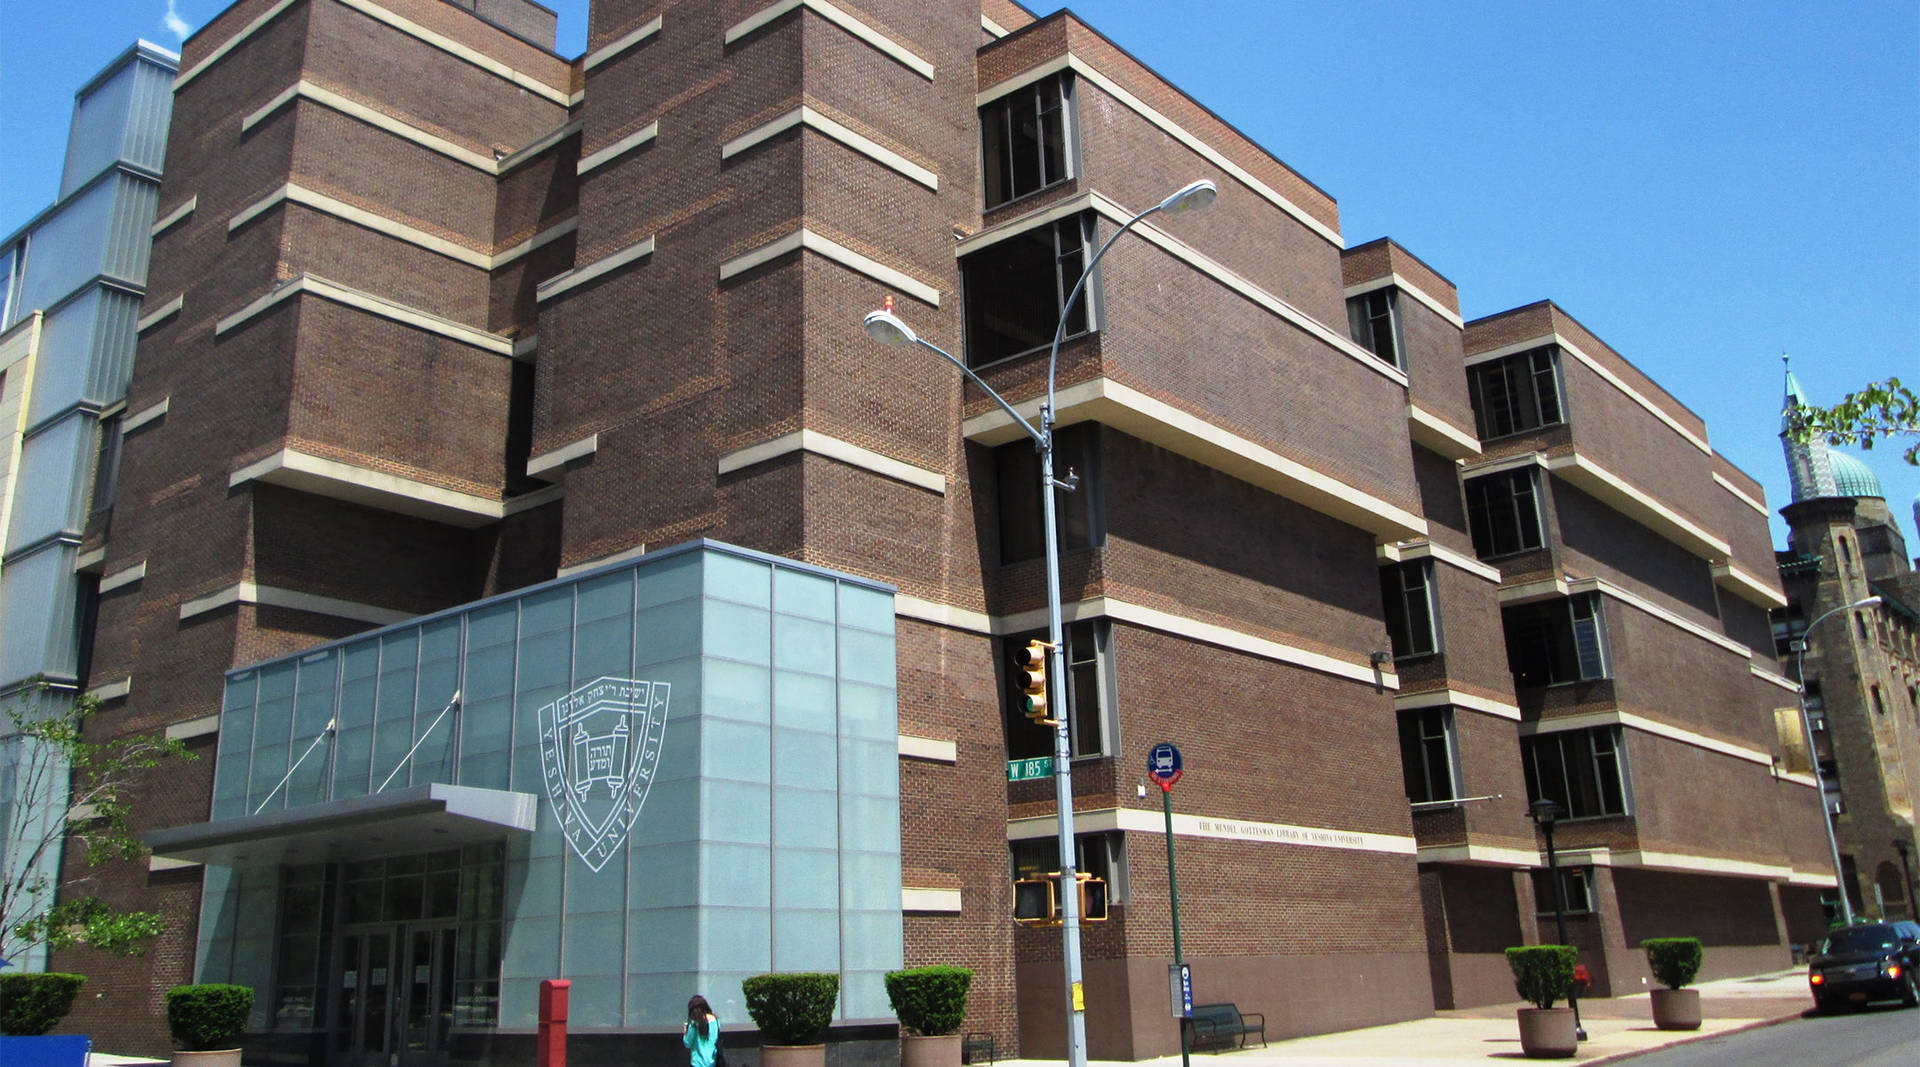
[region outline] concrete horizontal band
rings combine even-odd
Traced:
[[[1618,725],[1752,763],[1771,768],[1774,762],[1770,753],[1719,739],[1618,709],[1606,710],[1551,718],[1521,724],[1519,731],[1522,736],[1544,735],[1611,725]]]
[[[1713,481],[1743,504],[1764,517],[1771,518],[1771,514],[1764,502],[1753,497],[1743,489],[1719,473],[1715,471],[1712,475]]]
[[[300,0],[280,0],[215,48],[199,61],[176,76],[172,87],[175,93],[223,59],[235,49]]]
[[[1723,561],[1712,564],[1712,575],[1717,585],[1738,597],[1758,606],[1769,609],[1787,606],[1788,601],[1782,592],[1729,561]]]
[[[506,338],[368,293],[346,287],[311,274],[304,274],[260,297],[218,322],[215,327],[216,336],[231,332],[280,303],[304,293],[504,356],[512,355],[512,343]]]
[[[167,739],[182,741],[204,736],[214,735],[218,733],[220,715],[217,713],[171,724],[165,728],[164,734]]]
[[[898,738],[898,753],[900,757],[950,764],[957,763],[957,745],[954,741],[919,737],[902,734]]]
[[[1009,31],[1004,28],[983,13],[980,17],[982,29],[993,37],[998,38],[1007,36]]]
[[[530,457],[527,463],[527,474],[534,476],[539,476],[597,452],[600,434],[595,433],[564,446]]]
[[[576,120],[560,126],[499,158],[495,165],[496,174],[504,174],[532,160],[583,129],[583,121]]]
[[[1597,591],[1606,596],[1660,621],[1744,658],[1751,658],[1752,650],[1743,643],[1683,617],[1644,598],[1614,583],[1598,578],[1569,578],[1566,582],[1566,589],[1569,594]]]
[[[1420,864],[1443,863],[1468,866],[1531,868],[1545,865],[1541,853],[1529,850],[1504,848],[1473,843],[1451,845],[1421,846],[1417,853]]]
[[[1394,705],[1396,711],[1421,709],[1430,707],[1451,706],[1517,722],[1522,718],[1521,710],[1514,704],[1491,699],[1449,688],[1412,693],[1402,693],[1395,696]]]
[[[368,0],[334,0],[339,3],[375,19],[492,75],[563,107],[568,106],[570,93],[552,86],[536,77],[517,70],[507,64],[394,13]]]
[[[648,545],[644,542],[639,545],[608,554],[559,567],[556,572],[556,577],[564,578],[639,558],[647,553]]]
[[[86,695],[100,702],[106,702],[125,698],[130,694],[132,685],[132,676],[128,676],[96,686],[87,690]]]
[[[581,157],[576,165],[576,175],[583,175],[620,156],[656,139],[658,135],[658,124],[657,120],[637,130]]]
[[[848,248],[811,230],[803,229],[722,263],[719,269],[719,279],[723,281],[756,268],[781,257],[804,249],[937,308],[940,302],[939,289]]]
[[[157,237],[192,214],[197,209],[197,193],[156,220],[150,229],[150,237]]]
[[[499,521],[508,514],[558,498],[559,486],[505,501],[452,490],[413,479],[284,448],[274,454],[231,473],[229,487],[259,482],[465,528],[475,528]]]
[[[358,120],[365,124],[493,176],[498,176],[502,170],[497,159],[488,154],[457,143],[370,107],[303,78],[242,119],[243,132],[297,99],[306,99]]]
[[[231,605],[243,604],[281,608],[380,625],[396,623],[414,616],[410,613],[339,599],[303,593],[297,591],[242,581],[211,593],[185,602],[179,607],[179,618],[184,621]]]
[[[536,288],[536,300],[543,303],[570,290],[652,254],[655,248],[655,237],[649,236],[636,243],[602,258],[589,265],[568,271],[539,284]]]
[[[1410,435],[1415,442],[1448,459],[1465,460],[1481,455],[1483,450],[1480,441],[1474,433],[1455,426],[1444,419],[1410,402],[1406,408]]]
[[[136,321],[136,334],[143,334],[155,326],[179,313],[184,305],[183,295],[178,295]]]
[[[724,475],[782,456],[800,452],[812,453],[938,494],[945,494],[947,480],[939,473],[889,457],[850,442],[813,430],[804,428],[762,443],[727,453],[719,457],[717,474]]]
[[[1426,536],[1428,529],[1424,518],[1237,434],[1107,377],[1075,384],[1057,393],[1059,425],[1090,421],[1107,425],[1388,540],[1401,540]],[[965,420],[962,429],[967,440],[990,447],[1020,438],[1025,432],[1006,411],[997,408]],[[1023,417],[1035,422],[1044,396],[1035,396],[1015,405]]]
[[[1405,373],[1378,358],[1342,332],[1332,329],[1298,308],[1168,234],[1146,220],[1134,225],[1134,233],[1244,298],[1404,389],[1409,384]],[[1134,218],[1134,214],[1097,191],[1088,191],[1034,210],[974,234],[955,245],[955,255],[959,259],[1026,231],[1090,210],[1119,226]]]
[[[1292,825],[1176,813],[1172,817],[1173,833],[1178,836],[1289,846],[1346,850],[1413,856],[1418,852],[1415,839],[1409,836]],[[1119,832],[1165,834],[1166,822],[1162,812],[1130,808],[1110,808],[1075,813],[1075,827],[1077,833]],[[1058,832],[1055,815],[1009,820],[1006,834],[1010,841],[1044,838]]]
[[[1782,675],[1755,665],[1749,665],[1750,674],[1764,682],[1790,692],[1799,693],[1799,686],[1791,680]]]
[[[349,203],[294,183],[288,183],[235,215],[228,225],[230,233],[281,202],[295,204],[373,231],[482,270],[492,270],[494,257],[488,253],[461,244],[390,217]]]
[[[662,27],[662,16],[656,16],[627,33],[588,54],[583,61],[583,69],[590,71],[659,33]]]
[[[902,887],[902,910],[907,912],[956,914],[962,912],[962,891],[958,889],[946,889]]]
[[[76,573],[98,573],[105,561],[105,548],[101,547],[82,552],[75,558],[74,569]]]
[[[577,231],[578,217],[574,216],[555,224],[525,240],[494,253],[490,265],[492,269],[498,269],[546,245]],[[513,355],[517,358],[521,357],[518,338]]]
[[[1776,764],[1774,768],[1774,776],[1776,780],[1815,789],[1820,788],[1820,783],[1809,773],[1785,771]]]
[[[1460,314],[1404,276],[1395,272],[1388,275],[1346,287],[1343,295],[1349,299],[1384,288],[1393,287],[1407,294],[1457,329],[1464,329],[1465,323]]]
[[[862,155],[866,156],[932,190],[938,190],[938,177],[935,172],[912,161],[808,106],[803,105],[723,144],[720,158],[726,159],[743,152],[787,130],[802,126],[814,130]]]
[[[1426,558],[1431,558],[1490,582],[1499,583],[1503,577],[1498,569],[1450,548],[1427,541],[1406,541],[1376,546],[1376,554],[1379,559],[1395,563]]]
[[[976,94],[976,106],[983,106],[1027,85],[1064,70],[1072,71],[1186,147],[1298,221],[1307,228],[1339,249],[1345,245],[1337,229],[1322,222],[1197,136],[1138,98],[1076,55],[1068,53],[998,83]]]
[[[1792,869],[1785,881],[1790,885],[1831,889],[1837,888],[1837,880],[1832,871],[1818,872],[1820,871],[1809,872]]]
[[[1468,356],[1464,363],[1469,367],[1550,344],[1555,345],[1599,376],[1703,453],[1711,455],[1712,450],[1707,440],[1632,386],[1613,371],[1582,350],[1564,335],[1554,331],[1533,338]]]
[[[1546,457],[1545,465],[1551,472],[1697,556],[1708,559],[1725,558],[1732,550],[1727,542],[1645,491],[1577,451]]]
[[[824,0],[780,0],[726,29],[722,43],[731,44],[793,11],[804,9],[819,16],[925,79],[932,80],[936,71],[933,64],[843,10]]]
[[[170,395],[127,416],[122,420],[121,431],[124,436],[166,415],[170,407]]]
[[[147,563],[143,560],[138,563],[101,576],[97,591],[100,594],[104,594],[145,579],[147,572]]]

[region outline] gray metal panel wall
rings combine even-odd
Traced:
[[[172,68],[144,59],[134,66],[133,90],[129,104],[125,139],[122,156],[126,161],[155,172],[163,168],[173,98],[172,85],[175,72]]]
[[[104,406],[124,399],[130,379],[137,342],[136,329],[141,307],[141,297],[117,289],[103,288],[93,338],[93,342],[82,399]]]

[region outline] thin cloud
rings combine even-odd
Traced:
[[[167,30],[175,35],[177,40],[183,42],[185,37],[191,33],[193,28],[177,11],[176,0],[167,0],[167,8],[162,20],[163,24]]]

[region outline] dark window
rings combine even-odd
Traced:
[[[1432,561],[1424,559],[1406,562],[1382,568],[1380,572],[1386,621],[1395,658],[1400,659],[1433,654],[1439,650],[1438,611],[1432,587]]]
[[[1546,346],[1469,367],[1470,397],[1475,410],[1479,435],[1484,441],[1562,422],[1565,415],[1560,400],[1557,351],[1553,346]]]
[[[1533,687],[1601,679],[1609,676],[1604,624],[1598,593],[1585,593],[1566,598],[1520,605],[1502,610],[1510,667],[1518,687]]]
[[[980,108],[985,206],[989,209],[1070,178],[1069,119],[1073,94],[1071,76],[1063,73],[1025,87]]]
[[[112,507],[117,490],[122,440],[122,415],[116,414],[101,421],[99,425],[99,443],[90,509],[96,512],[106,510]]]
[[[1522,738],[1522,751],[1530,802],[1545,798],[1559,803],[1565,818],[1587,818],[1628,814],[1628,780],[1625,755],[1618,726],[1548,733]]]
[[[1044,555],[1044,517],[1042,511],[1039,455],[1031,441],[1024,439],[996,448],[994,454],[999,522],[1001,563],[1008,564],[1038,558]],[[1071,472],[1079,476],[1079,486],[1074,492],[1055,488],[1056,519],[1062,550],[1082,549],[1100,543],[1099,488],[1096,467],[1098,425],[1082,423],[1054,430],[1054,479],[1066,480]]]
[[[977,367],[1051,345],[1064,302],[1084,269],[1091,216],[1083,215],[1028,229],[971,255],[962,261],[966,326],[966,353],[969,366]],[[1065,336],[1075,336],[1089,331],[1089,292],[1081,293],[1067,319]]]
[[[1457,748],[1454,735],[1454,715],[1450,706],[1402,711],[1398,717],[1399,738],[1406,792],[1411,803],[1423,803],[1457,799]]]
[[[1397,290],[1389,286],[1350,298],[1347,302],[1351,337],[1358,343],[1387,363],[1405,370],[1404,335],[1398,310]]]
[[[1801,604],[1791,603],[1785,607],[1773,609],[1769,614],[1776,656],[1784,657],[1794,654],[1792,643],[1804,637],[1807,622]]]
[[[1527,467],[1471,478],[1465,483],[1469,520],[1477,556],[1485,559],[1541,548],[1543,543],[1535,469]]]
[[[1076,872],[1107,881],[1110,903],[1125,899],[1115,879],[1124,873],[1124,835],[1116,832],[1081,834],[1075,836]],[[1044,877],[1059,870],[1059,850],[1057,836],[1010,841],[1010,855],[1014,880]]]
[[[1559,871],[1564,913],[1569,914],[1583,914],[1592,912],[1589,869],[1584,867],[1561,867]],[[1553,915],[1556,909],[1550,870],[1537,869],[1531,872],[1534,888],[1536,912],[1542,915]]]
[[[1110,632],[1101,619],[1068,623],[1063,632],[1067,673],[1064,686],[1058,679],[1049,687],[1056,717],[1064,712],[1069,726],[1069,747],[1073,757],[1105,755],[1106,731],[1103,709],[1104,675]],[[1018,669],[1013,665],[1013,653],[1031,640],[1047,640],[1046,631],[1038,630],[1008,637],[1002,641],[1003,709],[1009,759],[1027,759],[1054,755],[1054,728],[1030,721],[1020,709],[1024,694]]]

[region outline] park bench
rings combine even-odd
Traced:
[[[1266,1047],[1264,1028],[1264,1015],[1260,1013],[1243,1013],[1232,1003],[1194,1005],[1191,1018],[1193,1048],[1213,1047],[1217,1051],[1226,1047],[1245,1048],[1248,1035],[1258,1035],[1261,1047]]]

